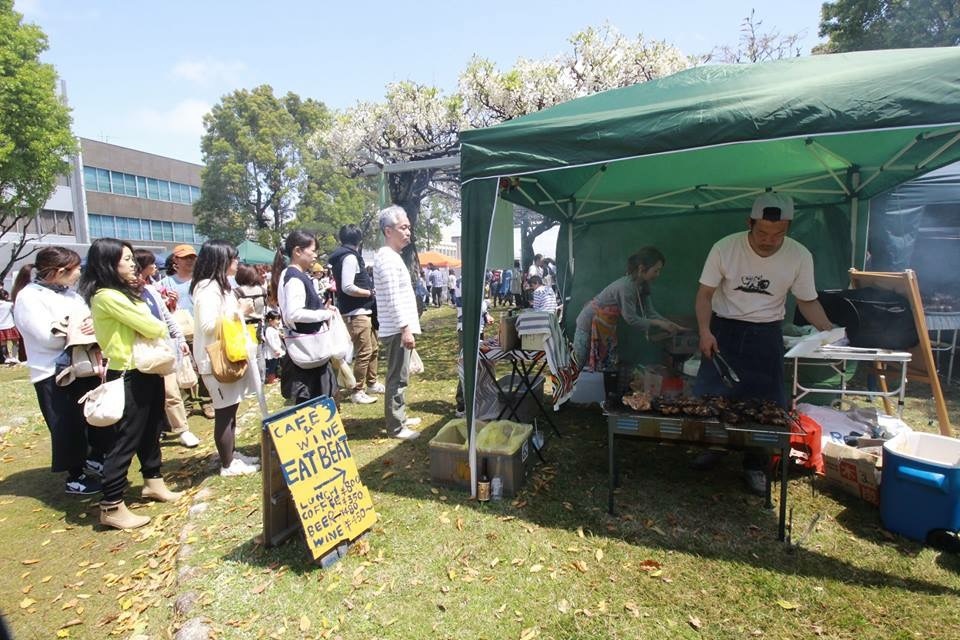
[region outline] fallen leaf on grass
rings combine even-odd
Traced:
[[[254,587],[250,592],[255,595],[261,593],[270,585],[271,581],[268,580]]]
[[[19,605],[21,609],[26,609],[36,603],[35,599],[29,598],[25,598],[20,601]]]
[[[395,472],[391,471],[388,471],[381,475],[381,480],[385,480],[395,475]]]
[[[500,560],[499,558],[495,558],[489,562],[490,569],[496,567],[498,563],[499,565]]]
[[[646,559],[640,563],[639,568],[643,571],[652,571],[663,568],[660,562],[650,559]]]
[[[557,609],[560,613],[565,614],[569,611],[570,607],[569,602],[565,599],[561,599],[556,606]]]
[[[26,565],[33,565],[38,563],[41,561],[38,559],[23,559],[25,560],[21,560],[21,564]]]
[[[532,573],[536,573],[542,571],[543,567],[541,564],[535,564],[530,567],[529,571]]]
[[[795,610],[799,608],[799,605],[782,599],[778,599],[777,603],[782,609],[787,610]]]
[[[311,620],[305,615],[300,618],[299,624],[299,628],[301,632],[305,633],[310,630],[311,624]]]
[[[577,560],[572,563],[573,567],[582,573],[587,573],[588,568],[585,562],[581,560]]]
[[[519,640],[532,640],[540,635],[540,631],[539,627],[530,627],[522,630],[519,636]]]
[[[699,632],[702,628],[702,624],[699,618],[693,616],[689,616],[687,621],[690,626],[695,630]]]
[[[633,617],[638,618],[640,615],[640,610],[637,604],[631,601],[628,601],[623,604],[625,610],[629,612]]]
[[[604,554],[602,550],[602,549],[599,548],[595,550],[595,554],[594,554],[597,561],[600,562],[603,558]]]
[[[457,517],[455,523],[455,525],[458,531],[462,532],[464,528],[464,521],[462,517]]]
[[[581,538],[585,538],[585,533],[584,535],[583,527],[578,527],[576,531],[577,535]]]

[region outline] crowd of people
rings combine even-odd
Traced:
[[[64,474],[64,492],[74,495],[100,495],[100,523],[123,530],[143,526],[150,519],[127,509],[127,473],[135,454],[143,481],[142,498],[175,503],[182,495],[166,486],[162,473],[162,438],[169,438],[188,448],[199,446],[200,438],[191,431],[187,416],[194,411],[213,421],[213,440],[222,477],[257,474],[260,460],[236,449],[237,410],[244,397],[263,393],[264,386],[279,383],[281,394],[292,405],[323,396],[364,405],[382,401],[388,435],[403,440],[418,438],[420,418],[408,414],[406,391],[424,307],[449,303],[458,308],[458,330],[462,322],[460,280],[455,271],[430,264],[413,280],[401,256],[411,237],[410,222],[401,206],[381,210],[378,224],[384,240],[371,265],[366,265],[361,250],[363,231],[353,224],[341,227],[338,246],[322,265],[315,236],[305,229],[289,232],[271,265],[241,265],[237,248],[223,240],[209,240],[198,250],[188,243],[176,246],[161,266],[153,253],[112,237],[94,240],[82,267],[80,255],[66,247],[48,246],[18,272],[11,295],[0,289],[0,339],[4,362],[17,365],[24,358],[52,441],[51,471]],[[558,312],[553,261],[537,256],[532,268],[488,272],[487,285],[496,303]],[[85,400],[114,380],[122,385],[123,413],[110,427],[93,427],[85,414]],[[143,353],[162,353],[171,363],[169,367],[144,366]],[[240,338],[241,359],[227,357],[228,346]],[[386,360],[386,380],[378,381],[379,358]],[[492,321],[484,300],[483,323]]]

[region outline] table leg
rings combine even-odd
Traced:
[[[608,480],[609,484],[608,497],[608,513],[615,516],[614,505],[614,495],[617,479],[617,472],[615,464],[615,435],[612,427],[608,425]]]
[[[889,391],[885,375],[885,369],[882,363],[878,362],[874,362],[874,366],[877,373],[878,385],[881,391],[885,394],[889,394]],[[886,395],[881,396],[885,413],[888,415],[892,415],[892,408],[889,397]]]
[[[786,532],[787,499],[788,485],[788,474],[790,446],[781,449],[780,474],[780,479],[781,483],[780,490],[779,520],[778,525],[778,538],[781,542],[785,540]]]

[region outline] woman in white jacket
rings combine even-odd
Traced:
[[[220,475],[225,476],[248,475],[259,470],[259,459],[242,455],[235,451],[236,416],[239,404],[244,397],[257,391],[254,374],[255,358],[241,379],[230,383],[219,382],[213,375],[210,360],[206,347],[217,340],[218,321],[222,318],[243,318],[239,302],[232,289],[228,278],[236,274],[238,266],[238,253],[236,248],[223,240],[209,240],[201,247],[195,266],[190,291],[193,300],[195,325],[193,351],[198,370],[211,396],[214,412],[214,430],[215,442],[221,463]]]
[[[12,294],[14,302],[14,317],[24,342],[31,381],[34,385],[41,411],[51,435],[52,454],[51,471],[66,472],[65,490],[66,494],[88,495],[100,492],[100,481],[84,471],[100,473],[104,453],[110,446],[111,430],[93,428],[86,424],[79,398],[99,383],[98,376],[79,378],[63,388],[55,383],[56,362],[64,352],[67,343],[64,334],[52,331],[56,327],[64,327],[69,319],[74,324],[80,323],[83,334],[94,335],[90,310],[81,297],[72,288],[80,277],[80,257],[75,251],[52,245],[37,252],[35,263],[23,266],[17,276]]]

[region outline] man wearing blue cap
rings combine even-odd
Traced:
[[[699,347],[703,357],[694,388],[696,394],[768,400],[786,408],[787,404],[784,386],[782,321],[786,312],[785,304],[787,292],[794,294],[800,312],[819,330],[829,330],[832,326],[817,298],[812,255],[804,246],[786,235],[794,215],[794,203],[790,196],[768,191],[758,197],[752,206],[748,231],[735,233],[716,242],[710,251],[700,277],[695,306],[700,337]],[[768,456],[748,450],[744,459],[744,476],[749,492],[761,495],[765,493]],[[736,373],[740,381],[728,389],[711,360],[718,352]],[[696,468],[706,468],[717,462],[720,455],[709,449],[693,463]]]

